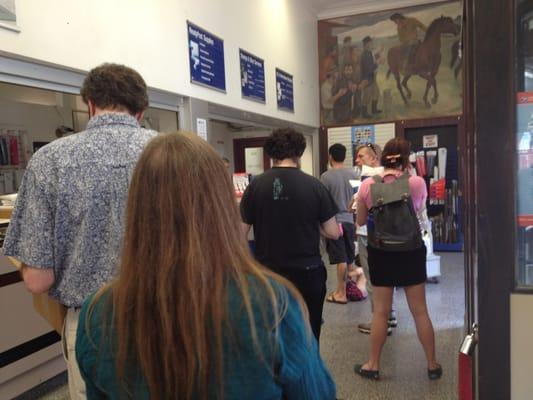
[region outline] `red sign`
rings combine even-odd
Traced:
[[[517,104],[528,104],[533,103],[533,92],[518,92],[517,95]]]
[[[429,195],[430,199],[439,200],[444,200],[446,197],[445,183],[445,179],[443,178],[431,183],[429,191]]]
[[[520,227],[524,227],[533,226],[533,215],[520,215],[516,218],[518,218],[518,224]]]

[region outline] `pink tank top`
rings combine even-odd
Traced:
[[[414,208],[416,213],[424,209],[427,196],[427,190],[425,180],[418,176],[411,176],[409,179],[409,186]],[[365,179],[360,186],[358,193],[359,198],[364,201],[368,209],[372,208],[372,202],[370,190],[370,186],[376,182],[371,177]],[[389,174],[384,177],[384,182],[387,183],[392,181],[397,178]],[[397,177],[404,173],[401,171],[397,171],[394,175]]]

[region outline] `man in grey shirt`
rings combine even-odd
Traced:
[[[349,181],[357,179],[357,174],[354,168],[345,168],[344,163],[346,155],[346,147],[338,142],[329,147],[329,163],[331,168],[321,175],[321,181],[329,191],[335,201],[339,211],[336,216],[337,223],[342,224],[342,235],[338,240],[326,239],[327,250],[330,262],[330,264],[337,264],[337,289],[325,299],[329,302],[343,304],[347,303],[346,291],[347,271],[349,265],[353,268],[355,256],[355,228],[353,214],[349,212],[348,207],[353,195],[353,189]]]
[[[86,298],[113,278],[118,264],[123,228],[123,219],[129,182],[134,167],[145,145],[157,132],[142,129],[139,123],[148,104],[147,87],[142,77],[131,68],[114,64],[104,64],[88,72],[80,93],[88,107],[91,118],[85,131],[52,142],[35,153],[27,166],[4,244],[4,253],[22,261],[21,275],[29,291],[35,293],[46,293],[68,308],[62,336],[68,370],[70,399],[85,399],[85,387],[76,362],[74,347],[79,310]]]

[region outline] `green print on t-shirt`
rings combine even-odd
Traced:
[[[281,198],[281,194],[283,190],[283,186],[279,178],[275,178],[274,182],[273,183],[273,199],[276,200],[280,200]]]

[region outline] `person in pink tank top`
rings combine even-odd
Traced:
[[[404,287],[405,292],[411,313],[415,321],[418,336],[424,350],[427,361],[427,371],[429,379],[439,379],[442,374],[442,366],[436,361],[435,350],[435,339],[433,326],[428,312],[425,293],[426,269],[426,249],[424,245],[413,250],[401,251],[389,251],[375,248],[369,243],[367,248],[370,277],[373,287],[373,294],[374,306],[372,318],[370,339],[371,343],[369,357],[367,363],[355,365],[355,372],[364,378],[379,380],[380,355],[387,336],[388,319],[391,309],[394,287]],[[382,155],[381,162],[385,169],[382,176],[384,183],[393,181],[406,172],[410,166],[409,161],[410,143],[400,138],[396,138],[389,141],[385,146]],[[368,178],[362,184],[358,192],[357,213],[357,224],[361,226],[366,224],[370,213],[372,213],[371,185],[375,183],[374,179]],[[417,214],[424,210],[427,194],[425,181],[421,177],[411,176],[409,180],[410,197]]]
[[[426,207],[427,192],[425,180],[418,176],[411,176],[409,179],[409,183],[410,193],[414,208],[417,214]],[[374,179],[367,179],[363,181],[359,190],[359,197],[364,199],[368,211],[372,206],[372,201],[370,193],[370,186],[374,183]],[[402,175],[404,172],[400,170],[386,170],[383,178],[385,183],[389,182]]]

